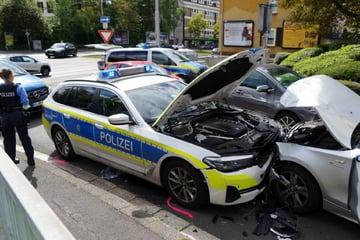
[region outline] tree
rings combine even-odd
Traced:
[[[13,35],[14,41],[14,49],[28,49],[28,40],[26,34],[25,29],[28,29],[30,47],[32,46],[32,40],[42,40],[42,42],[48,42],[50,38],[50,30],[40,11],[32,0],[6,0],[0,4],[0,32],[5,33],[9,33]],[[3,46],[6,44],[2,41],[1,44]],[[3,41],[3,35],[0,40]]]
[[[309,0],[281,0],[280,5],[286,8],[291,8],[291,13],[288,20],[291,22],[299,22],[305,24],[305,25],[320,24],[320,35],[324,37],[331,37],[335,35],[340,35],[343,31],[348,33],[347,36],[348,40],[355,42],[359,42],[360,18],[360,5],[359,0],[319,0],[315,1]]]
[[[198,13],[189,20],[188,28],[188,32],[191,34],[195,36],[195,38],[199,38],[201,36],[201,32],[207,28],[208,27],[208,23],[205,19],[204,21],[203,15],[202,13]]]
[[[179,20],[182,16],[182,13],[181,8],[179,8],[178,0],[160,0],[159,6],[160,16],[160,28],[162,32],[166,32],[169,37],[170,33],[174,31],[177,25]]]

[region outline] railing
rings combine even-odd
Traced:
[[[14,164],[4,151],[0,148],[0,239],[13,240],[39,240],[43,239],[48,240],[76,240],[69,231],[33,187],[20,170]]]

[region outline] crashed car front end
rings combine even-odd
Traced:
[[[267,183],[267,177],[274,162],[278,156],[278,151],[276,143],[280,135],[280,125],[269,118],[223,104],[219,104],[212,102],[206,102],[189,107],[168,119],[168,124],[164,125],[162,131],[166,134],[209,150],[217,155],[207,156],[201,160],[209,167],[201,170],[207,181],[210,192],[210,202],[222,205],[227,205],[247,202],[253,199],[264,190]]]

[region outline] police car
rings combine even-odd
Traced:
[[[189,85],[168,76],[160,75],[154,72],[146,73],[146,66],[139,68],[134,67],[100,72],[96,80],[89,77],[78,80],[68,80],[58,85],[43,103],[43,125],[53,141],[58,152],[65,160],[74,160],[78,154],[147,180],[157,185],[165,187],[174,200],[181,205],[190,208],[198,207],[208,202],[220,205],[234,205],[252,200],[264,190],[268,173],[277,155],[276,141],[280,132],[278,124],[262,116],[228,105],[226,99],[232,91],[248,74],[269,55],[265,50],[248,50],[234,55],[214,66],[197,78]]]

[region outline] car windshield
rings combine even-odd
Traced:
[[[65,44],[63,43],[56,43],[52,45],[51,48],[60,48],[65,46]]]
[[[0,69],[6,68],[10,69],[13,73],[14,77],[28,74],[28,72],[27,72],[23,69],[14,64],[11,63],[5,60],[4,61],[0,61]]]
[[[187,85],[181,81],[173,80],[175,81],[164,82],[156,84],[146,86],[130,90],[126,92],[128,96],[135,106],[140,114],[146,122],[150,124],[153,123],[171,102],[184,88]]]
[[[280,84],[286,88],[296,81],[303,78],[304,77],[300,74],[296,72],[286,68],[270,68],[266,69],[266,72],[275,78]]]
[[[175,50],[169,49],[165,50],[165,51],[168,56],[172,56],[171,59],[173,59],[178,62],[189,62],[190,60],[190,59],[180,53]]]

